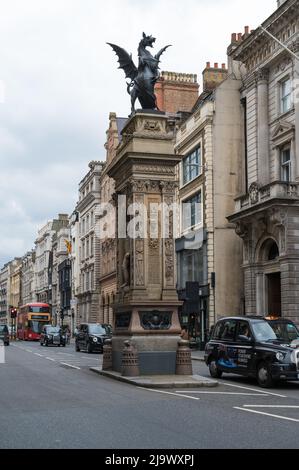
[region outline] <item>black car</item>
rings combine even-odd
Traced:
[[[111,329],[110,325],[102,324],[84,323],[79,326],[75,342],[75,347],[76,351],[86,350],[88,353],[97,352],[103,353],[103,349],[104,341],[112,337]]]
[[[10,343],[9,338],[9,330],[7,325],[5,324],[1,325],[0,326],[0,340],[2,340],[5,346],[9,346]]]
[[[40,337],[40,345],[43,346],[47,346],[52,345],[61,346],[65,347],[66,343],[66,336],[62,334],[60,327],[49,325],[45,325],[42,329]]]
[[[213,329],[210,339],[205,348],[205,361],[209,368],[212,378],[220,378],[223,373],[234,373],[242,375],[255,377],[261,387],[270,387],[277,381],[281,379],[288,380],[299,380],[299,348],[295,338],[291,341],[278,337],[268,321],[262,317],[228,317],[218,321]]]

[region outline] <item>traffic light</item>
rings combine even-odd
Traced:
[[[11,317],[12,319],[17,317],[17,309],[15,308],[11,308]]]

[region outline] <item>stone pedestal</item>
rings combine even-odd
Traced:
[[[116,156],[108,168],[108,175],[115,179],[115,202],[117,209],[117,273],[118,291],[114,307],[114,334],[112,342],[112,353],[113,371],[122,372],[124,341],[129,340],[138,353],[138,365],[140,374],[175,374],[176,352],[181,330],[178,317],[178,308],[181,303],[178,299],[176,289],[174,227],[177,215],[172,206],[176,202],[175,193],[178,187],[175,168],[181,158],[173,154],[174,140],[174,123],[164,113],[152,111],[138,111],[128,121],[122,132],[122,142],[118,148]]]

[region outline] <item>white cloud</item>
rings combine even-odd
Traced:
[[[88,169],[87,164],[92,159],[102,160],[105,156],[104,144],[109,112],[114,110],[120,116],[128,116],[130,108],[123,71],[117,69],[117,58],[106,42],[113,42],[125,48],[137,62],[137,47],[143,31],[155,35],[157,50],[169,43],[173,45],[162,58],[161,69],[201,74],[206,61],[224,63],[231,33],[243,31],[245,25],[255,28],[275,10],[276,0],[241,2],[234,0],[169,0],[145,2],[141,0],[112,0],[105,2],[94,0],[0,0],[0,79],[5,85],[5,102],[0,105],[0,265],[14,255],[19,256],[32,247],[38,225],[61,212],[71,212],[76,200],[78,184]]]

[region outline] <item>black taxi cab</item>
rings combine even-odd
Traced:
[[[233,373],[257,378],[258,384],[262,387],[267,388],[273,386],[276,381],[281,380],[299,380],[299,332],[292,329],[292,337],[288,339],[277,334],[272,326],[270,321],[262,317],[254,316],[247,316],[245,317],[231,317],[223,318],[216,323],[211,334],[210,339],[205,348],[205,361],[213,378],[220,378],[223,373]]]

